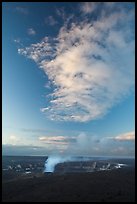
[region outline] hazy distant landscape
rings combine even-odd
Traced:
[[[135,202],[135,182],[134,184],[135,174],[134,159],[125,158],[97,159],[91,157],[91,162],[89,159],[88,163],[84,161],[81,164],[86,167],[96,161],[98,166],[104,164],[108,164],[108,162],[115,164],[117,163],[126,164],[120,168],[114,168],[110,170],[97,170],[90,172],[86,168],[84,171],[80,171],[80,161],[70,163],[64,162],[57,165],[53,173],[46,172],[44,173],[45,166],[45,162],[48,157],[19,157],[21,156],[8,157],[4,156],[3,159],[2,184],[3,189],[2,192],[3,201],[14,202],[33,202],[31,201],[40,202],[63,202],[68,201],[73,202],[77,201],[86,202],[106,202],[112,201],[131,202]],[[64,164],[64,170],[66,167],[70,170],[66,172],[62,171],[62,167]],[[77,170],[74,171],[74,167],[77,163]]]

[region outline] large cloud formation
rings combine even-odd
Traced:
[[[17,49],[19,53],[35,61],[39,67],[43,69],[45,73],[48,77],[54,88],[54,91],[48,96],[49,100],[49,105],[40,109],[44,112],[53,120],[78,121],[83,122],[96,119],[103,116],[118,102],[125,96],[127,95],[134,84],[134,11],[132,8],[128,8],[122,4],[115,4],[115,10],[112,5],[106,3],[101,6],[99,4],[92,6],[93,9],[86,11],[82,6],[84,12],[91,16],[84,15],[83,19],[81,22],[74,20],[64,22],[64,24],[61,28],[57,36],[53,38],[49,37],[46,37],[36,44],[31,44],[29,47]],[[97,18],[95,13],[97,9],[99,10]]]

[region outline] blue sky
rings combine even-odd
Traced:
[[[134,99],[134,87],[135,77],[134,71],[135,67],[134,63],[135,59],[134,46],[134,26],[135,22],[134,9],[134,3],[93,3],[89,2],[79,3],[60,2],[46,3],[12,3],[3,3],[2,14],[2,91],[3,147],[3,154],[12,155],[44,155],[55,154],[70,155],[111,156],[134,156],[134,142],[135,138],[134,115],[135,106]]]

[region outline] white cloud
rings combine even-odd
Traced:
[[[21,40],[18,38],[16,39],[14,39],[15,44],[16,43],[20,43]]]
[[[67,145],[72,142],[75,142],[76,138],[71,136],[72,137],[68,136],[40,136],[39,139],[39,141],[43,142],[47,144],[56,145]]]
[[[54,88],[54,92],[49,95],[50,105],[41,109],[44,112],[53,120],[79,121],[82,122],[94,120],[103,116],[118,102],[129,93],[134,84],[134,28],[130,26],[134,19],[133,11],[124,10],[114,11],[108,16],[102,12],[98,19],[91,22],[84,21],[70,24],[64,23],[64,26],[60,28],[60,32],[56,38],[44,38],[41,42],[34,44],[24,49],[19,49],[18,52],[35,61],[44,71],[47,75]]]
[[[99,2],[82,2],[80,6],[80,10],[85,14],[92,13],[96,8],[99,4]]]
[[[17,47],[18,46],[24,47],[24,46],[21,39],[19,38],[17,38],[12,40],[14,41],[12,42],[16,43]]]
[[[11,140],[15,141],[16,140],[16,136],[15,135],[11,135],[10,137],[10,141]]]
[[[60,17],[62,18],[60,19],[66,20],[66,14],[63,7],[58,8],[56,10],[56,14]]]
[[[65,152],[68,148],[70,144],[70,148],[72,143],[75,143],[76,139],[77,138],[70,136],[72,137],[66,136],[40,136],[38,139],[38,143],[42,146],[48,147],[46,148],[49,149],[52,153],[55,152],[56,154],[59,153],[64,153],[64,150]]]
[[[36,31],[32,28],[29,28],[27,32],[28,32],[28,35],[36,35]]]
[[[28,15],[29,11],[28,12],[28,8],[19,6],[18,5],[15,9],[16,11],[22,14],[27,15]]]
[[[52,88],[50,87],[52,86],[50,81],[48,81],[45,85],[44,87],[48,89]]]
[[[112,139],[114,139],[120,141],[134,141],[135,139],[135,133],[133,130],[132,132],[124,133],[117,136]]]
[[[50,25],[53,26],[57,24],[58,23],[53,16],[49,16],[45,19],[45,23]]]
[[[18,140],[19,141],[17,136],[13,135],[10,135],[9,138],[9,144],[14,145],[18,144]]]

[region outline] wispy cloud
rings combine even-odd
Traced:
[[[99,3],[100,2],[82,2],[80,5],[80,9],[84,14],[88,14],[93,12],[97,7]]]
[[[16,43],[16,44],[19,48],[20,46],[23,47],[24,47],[24,46],[21,39],[20,38],[17,38],[13,39],[13,42]]]
[[[64,20],[66,20],[66,14],[63,7],[58,8],[56,10],[56,14]]]
[[[29,28],[27,31],[28,35],[36,35],[36,31],[32,28]]]
[[[9,138],[9,143],[12,145],[16,145],[18,142],[18,137],[14,135],[10,135]]]
[[[59,145],[68,145],[69,143],[76,142],[76,138],[75,137],[61,136],[42,136],[38,138],[40,139],[39,140],[46,143],[47,144],[57,145],[55,144]]]
[[[50,89],[51,89],[52,85],[50,81],[49,81],[45,84],[45,88]]]
[[[112,138],[113,139],[119,141],[134,141],[135,139],[135,133],[133,130],[132,132],[124,133]]]
[[[75,137],[61,136],[41,136],[37,139],[39,140],[38,143],[41,142],[39,143],[43,146],[47,146],[51,153],[56,152],[56,154],[60,153],[64,153],[68,148],[71,150],[71,145],[76,142],[76,138]]]
[[[45,19],[45,23],[50,25],[53,26],[57,24],[58,23],[53,16],[49,16]]]
[[[28,15],[29,11],[28,8],[19,6],[18,6],[15,8],[17,12],[22,13],[20,14]]]
[[[46,132],[48,130],[46,129],[40,129],[32,128],[34,129],[26,128],[19,128],[19,130],[21,130],[23,132],[28,132],[35,133],[39,133]]]
[[[122,6],[119,10],[115,10],[108,15],[107,10],[103,10],[96,20],[89,22],[86,19],[80,22],[71,23],[67,22],[61,27],[58,36],[53,38],[45,38],[40,42],[32,45],[23,49],[19,49],[18,52],[35,61],[44,71],[47,75],[54,88],[54,92],[48,96],[50,101],[50,105],[42,108],[41,111],[48,115],[53,120],[78,121],[83,122],[99,118],[105,115],[110,109],[112,107],[129,93],[134,84],[134,27],[132,26],[134,21],[134,10],[127,10]]]
[[[14,39],[14,42],[19,44],[21,40],[19,39],[21,38],[16,38],[18,39]]]

